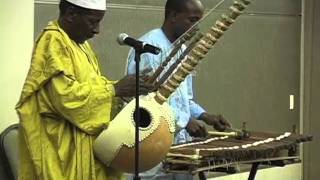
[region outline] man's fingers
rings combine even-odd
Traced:
[[[206,137],[207,135],[207,131],[205,127],[206,126],[201,126],[200,131],[201,129],[201,137]]]
[[[143,70],[139,73],[139,74],[143,76],[144,76],[153,70],[151,69],[153,68],[147,68]]]
[[[224,119],[219,119],[218,123],[219,121],[219,124],[221,124],[225,126],[229,126],[230,128],[230,126],[229,122]]]
[[[222,123],[221,122],[219,119],[216,124],[214,126],[215,129],[219,131],[224,131],[226,129],[226,125],[225,125]]]
[[[144,87],[140,87],[139,92],[140,90],[139,94],[143,94],[144,95],[148,94],[149,90],[149,89]]]
[[[229,127],[231,127],[231,125],[222,115],[218,115],[218,122],[223,125]]]
[[[199,127],[198,131],[200,136],[202,137],[206,137],[207,133],[207,131],[204,123],[200,122],[199,121],[198,127]]]
[[[154,86],[152,84],[142,83],[140,85],[140,91],[143,91],[145,95],[146,94],[150,92],[154,89]]]

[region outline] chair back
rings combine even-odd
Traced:
[[[5,129],[0,135],[0,156],[3,168],[4,168],[4,173],[7,177],[8,180],[16,180],[17,178],[19,160],[18,157],[18,124],[13,124]]]

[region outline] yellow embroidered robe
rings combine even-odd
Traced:
[[[94,139],[102,130],[106,129],[110,120],[112,112],[117,105],[113,87],[114,81],[110,81],[101,76],[98,66],[96,57],[88,43],[78,44],[71,40],[65,32],[59,27],[57,22],[50,22],[38,39],[35,46],[30,67],[22,92],[20,99],[16,107],[20,119],[19,140],[20,161],[19,174],[19,179],[24,180],[88,180],[117,179],[120,177],[118,173],[108,169],[103,165],[94,157],[92,145]]]

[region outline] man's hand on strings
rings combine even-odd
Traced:
[[[231,124],[221,115],[217,115],[206,113],[202,113],[199,119],[203,120],[206,124],[213,126],[214,128],[215,129],[219,131],[224,131],[229,128],[231,128]]]
[[[152,72],[152,68],[145,68],[147,69],[143,69],[139,74],[142,80],[143,78],[144,82],[147,82],[150,77],[151,77],[150,74]]]
[[[136,90],[136,79],[135,75],[127,75],[116,83],[115,85],[114,83],[115,92],[115,96],[120,97],[130,97],[135,96]],[[140,74],[139,77],[139,95],[143,94],[144,95],[152,91],[153,87],[154,86],[146,83],[145,84],[144,75]]]
[[[205,123],[203,121],[197,120],[193,118],[188,122],[188,123],[186,127],[187,132],[192,136],[195,137],[206,137],[207,135],[207,131],[205,125]]]
[[[141,77],[144,81],[145,83],[151,86],[153,86],[153,88],[148,92],[152,92],[157,90],[155,86],[154,87],[155,83],[156,82],[150,82],[151,79],[154,74],[151,73],[151,76],[150,73],[150,72],[154,72],[152,70],[152,68],[148,68],[144,69],[144,70],[140,72]]]

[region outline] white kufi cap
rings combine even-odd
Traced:
[[[106,10],[106,0],[65,0],[73,4],[84,8],[96,10]]]

